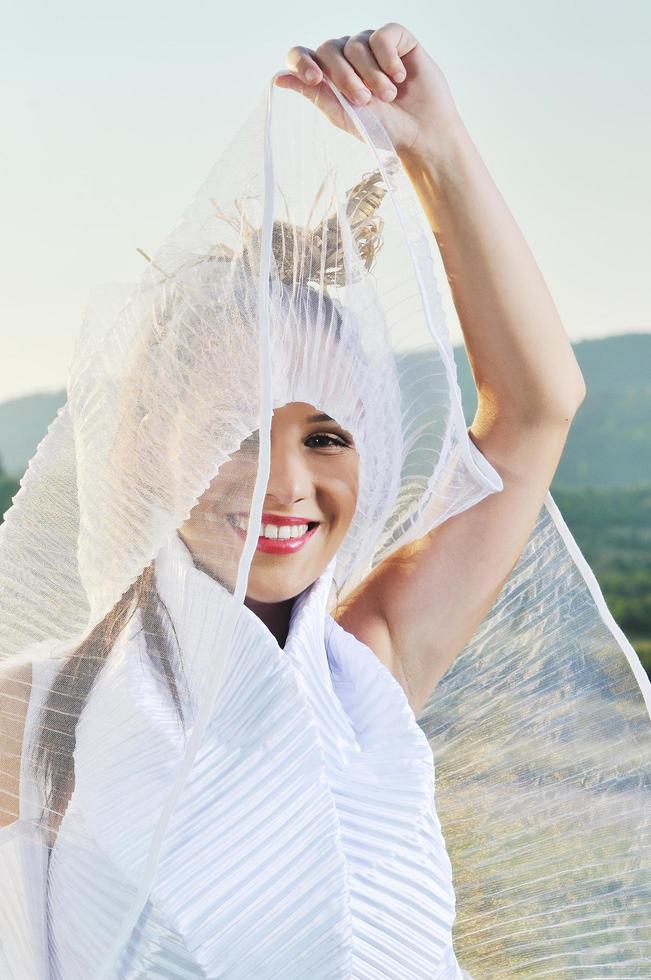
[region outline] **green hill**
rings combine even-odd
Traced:
[[[629,486],[639,483],[651,483],[651,333],[625,335],[578,342],[572,345],[586,381],[588,393],[575,418],[552,487],[600,487]],[[0,403],[0,454],[7,473],[20,478],[57,410],[66,400],[65,390],[51,393],[30,395]],[[466,422],[470,425],[476,409],[476,393],[464,346],[457,346],[454,351]],[[409,354],[407,360],[419,360],[420,354]]]
[[[66,399],[66,392],[62,390],[57,392],[32,394],[0,403],[0,454],[6,473],[21,478],[38,444],[45,434],[50,423],[56,416],[58,408],[64,404]]]
[[[552,494],[555,487],[624,487],[642,483],[651,483],[651,333],[622,335],[574,343],[573,349],[586,382],[587,394],[573,421],[564,452],[552,484]],[[476,409],[476,393],[464,347],[454,349],[466,421],[470,425]]]
[[[19,485],[18,481],[15,477],[9,476],[4,472],[1,459],[0,462],[0,523],[5,513],[12,504],[12,499],[18,491]]]
[[[651,679],[651,482],[628,488],[551,488],[552,495],[581,550],[593,571],[612,615],[629,640]]]

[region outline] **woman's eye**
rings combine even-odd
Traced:
[[[331,446],[338,446],[344,448],[346,448],[349,444],[339,437],[329,434],[324,433],[320,434],[315,434],[309,437],[307,441],[316,440],[325,440],[325,444]]]

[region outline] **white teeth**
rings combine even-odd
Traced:
[[[307,532],[309,528],[308,524],[294,525],[285,525],[263,524],[259,535],[269,539],[279,539],[298,538],[304,536]],[[246,532],[248,528],[249,522],[248,518],[234,517],[234,521],[236,525]]]
[[[301,537],[308,532],[308,524],[300,525],[284,525],[280,526],[271,524],[262,525],[261,536],[272,539],[285,539]]]

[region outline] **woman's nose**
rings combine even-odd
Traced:
[[[285,505],[307,498],[311,495],[313,483],[310,469],[301,451],[301,447],[291,447],[279,440],[274,440],[271,444],[270,472],[267,487],[267,495]]]

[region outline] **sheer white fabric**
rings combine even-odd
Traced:
[[[435,808],[435,775],[431,750],[397,681],[368,648],[336,623],[326,610],[334,566],[334,561],[293,606],[289,636],[283,649],[253,612],[242,606],[237,626],[238,660],[230,666],[199,756],[187,783],[192,819],[179,808],[138,931],[139,939],[115,976],[306,977],[461,977],[450,937],[455,910],[452,871]],[[111,664],[88,705],[89,715],[76,746],[76,787],[50,859],[47,891],[49,951],[34,976],[78,980],[89,976],[106,941],[101,903],[87,900],[99,881],[110,896],[113,875],[128,876],[136,887],[146,857],[137,851],[158,808],[166,781],[156,777],[156,768],[172,765],[183,747],[164,688],[148,662],[140,621],[135,621],[116,646]],[[188,673],[199,680],[224,603],[224,589],[194,564],[185,545],[176,537],[156,560],[157,582],[185,648],[193,653]],[[28,733],[51,665],[37,665]],[[124,752],[136,740],[146,768],[134,770]],[[37,791],[24,767],[23,798],[36,801]],[[45,876],[31,868],[29,882],[43,888]],[[93,750],[98,742],[105,747],[101,761]]]
[[[0,829],[0,960],[6,976],[112,978],[148,976],[243,975],[361,976],[455,976],[460,963],[473,977],[638,976],[648,962],[651,687],[550,495],[501,594],[415,723],[397,681],[332,619],[330,579],[343,599],[378,563],[415,538],[504,488],[500,475],[468,438],[433,260],[436,243],[388,137],[369,108],[355,109],[328,83],[344,114],[342,127],[295,93],[273,89],[232,142],[135,286],[98,289],[89,301],[70,367],[68,399],[37,449],[0,531],[0,782],[5,826]],[[352,432],[360,457],[360,487],[354,519],[330,567],[296,606],[288,648],[282,652],[245,604],[269,472],[272,411],[295,400],[312,404]],[[181,563],[165,586],[158,561],[206,493],[218,512],[239,510],[251,517],[244,543],[224,520],[207,521],[198,548],[219,557],[219,581]],[[17,760],[25,777],[15,790]]]

